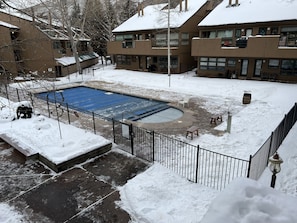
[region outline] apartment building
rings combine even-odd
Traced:
[[[60,77],[77,71],[77,68],[73,54],[69,37],[65,29],[60,25],[55,24],[51,21],[47,21],[16,12],[12,12],[0,11],[0,67],[1,77],[5,76],[11,78],[18,76],[25,76],[29,74],[33,74],[41,78],[46,77]],[[98,63],[98,55],[94,53],[90,44],[91,39],[86,35],[80,33],[80,30],[72,29],[73,35],[79,42],[77,48],[78,57],[82,68],[88,67]]]
[[[274,80],[286,82],[297,82],[297,1],[275,0],[224,0],[206,17],[198,24],[199,36],[192,39],[192,48],[191,52],[197,63],[197,75],[208,77],[222,77],[261,80]]]
[[[155,72],[164,73],[168,73],[168,54],[170,54],[170,73],[181,73],[193,69],[196,65],[196,63],[191,55],[191,39],[197,35],[198,30],[197,25],[215,6],[217,1],[195,0],[180,0],[176,1],[172,0],[169,8],[167,3],[162,4],[150,5],[144,8],[140,2],[137,13],[125,22],[113,30],[114,37],[113,41],[108,42],[107,48],[108,54],[113,56],[117,68],[123,69]],[[168,27],[170,27],[170,35],[168,35]]]

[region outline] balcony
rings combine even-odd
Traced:
[[[235,46],[230,46],[226,47],[222,46],[221,38],[215,38],[211,39],[207,38],[192,38],[192,51],[191,55],[197,57],[201,56],[210,57],[246,57],[269,58],[295,58],[297,51],[297,47],[281,46],[280,39],[278,35],[272,35],[270,36],[257,36],[249,37],[245,42],[243,46],[243,42]]]
[[[167,47],[159,47],[153,46],[152,41],[150,40],[137,40],[127,43],[119,41],[112,41],[107,43],[107,50],[108,54],[113,55],[156,55],[154,56],[161,55],[167,55]],[[172,47],[171,50],[171,54],[173,54],[177,53],[178,47]]]

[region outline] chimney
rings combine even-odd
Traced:
[[[144,16],[144,12],[143,3],[141,1],[141,15]]]
[[[185,0],[185,11],[188,11],[188,0]]]
[[[182,0],[180,0],[180,13],[182,10]]]
[[[141,8],[139,1],[138,4],[138,9],[137,7],[138,11],[138,16],[140,16],[140,6]]]

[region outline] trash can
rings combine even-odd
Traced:
[[[252,96],[250,92],[244,92],[242,102],[244,104],[250,104],[251,100],[251,96]]]

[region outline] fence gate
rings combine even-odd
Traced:
[[[117,120],[113,120],[113,125],[114,143],[115,143],[122,146],[121,149],[125,150],[127,152],[145,160],[150,161],[150,162],[154,160],[154,132],[134,126],[131,124],[125,123]]]
[[[132,125],[115,120],[113,120],[113,127],[114,143],[119,144],[117,145],[122,145],[121,149],[124,150],[129,153],[133,154],[133,143],[132,139],[133,139]]]
[[[134,126],[132,126],[133,133],[132,144],[133,150],[133,154],[137,156],[138,157],[151,162],[154,161],[154,132]]]

